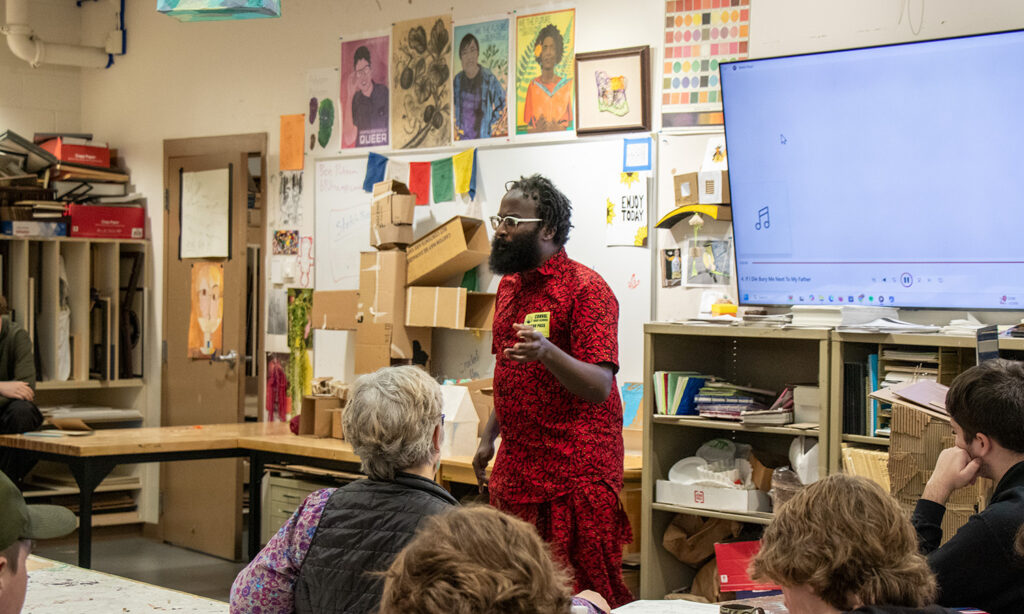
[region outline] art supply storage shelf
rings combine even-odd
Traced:
[[[91,427],[141,425],[145,412],[147,374],[144,370],[149,283],[148,262],[149,241],[62,237],[22,237],[0,236],[1,289],[8,302],[12,319],[31,334],[36,355],[37,378],[35,403],[43,410],[56,407],[108,408],[133,411],[131,415],[84,418]],[[140,522],[136,501],[143,481],[133,465],[97,488],[97,493],[128,494],[132,500],[112,504],[113,514],[94,513],[93,526]],[[67,471],[42,462],[30,476],[30,496],[40,502],[77,496],[78,490]]]
[[[675,514],[684,513],[764,525],[771,521],[771,514],[760,512],[733,512],[655,502],[656,480],[666,480],[669,470],[676,461],[695,454],[700,445],[710,439],[721,437],[752,445],[756,449],[787,456],[793,437],[807,436],[818,440],[820,453],[819,471],[824,475],[827,461],[827,406],[830,376],[830,331],[826,329],[784,329],[665,323],[647,323],[645,327],[644,381],[646,390],[652,384],[654,371],[692,371],[719,377],[734,384],[781,391],[790,384],[818,384],[821,428],[808,430],[782,426],[746,426],[735,422],[688,417],[654,415],[653,394],[644,395],[645,428],[643,436],[641,586],[639,599],[657,599],[689,583],[693,570],[679,561],[661,545],[662,536]]]
[[[885,380],[886,376],[901,378],[926,377],[948,386],[957,375],[976,363],[976,337],[932,334],[863,334],[832,331],[832,361],[829,432],[829,472],[841,471],[842,465],[842,451],[844,444],[888,451],[890,440],[889,436],[878,436],[867,422],[873,422],[871,400],[866,396],[870,390]],[[859,407],[847,407],[848,378],[844,377],[844,369],[851,364],[861,366],[854,368],[854,373],[863,371],[865,393]],[[1000,356],[1018,360],[1024,359],[1024,339],[999,337]],[[856,427],[851,429],[849,422],[844,422],[844,412],[855,411]],[[875,412],[880,414],[883,426],[888,411],[883,403]],[[873,366],[873,356],[877,358],[877,367]]]

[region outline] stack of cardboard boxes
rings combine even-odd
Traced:
[[[456,216],[414,242],[412,226],[415,198],[401,182],[390,180],[375,184],[371,209],[370,241],[377,251],[360,253],[359,291],[314,291],[311,327],[355,331],[355,374],[369,373],[386,366],[401,364],[414,364],[429,369],[433,327],[490,330],[494,309],[494,294],[470,292],[457,286],[464,274],[487,260],[489,256],[489,241],[482,220]],[[323,427],[313,432],[326,433]]]

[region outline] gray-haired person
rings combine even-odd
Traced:
[[[230,604],[231,612],[375,612],[382,593],[382,579],[373,573],[386,570],[399,551],[412,539],[422,519],[447,510],[458,502],[432,479],[439,463],[442,440],[442,393],[437,383],[417,366],[386,367],[358,379],[342,418],[345,436],[359,456],[368,479],[355,481],[340,488],[319,490],[310,495],[252,562],[238,576],[232,586]]]

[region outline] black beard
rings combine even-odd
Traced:
[[[499,275],[505,275],[517,273],[534,269],[540,264],[541,256],[537,243],[539,228],[534,232],[509,240],[500,240],[496,237],[492,240],[491,251],[489,258],[489,265],[492,272]]]

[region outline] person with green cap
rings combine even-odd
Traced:
[[[26,562],[33,540],[61,537],[74,531],[77,523],[75,515],[67,508],[54,505],[27,505],[20,491],[6,474],[0,473],[0,614],[16,614],[20,612],[25,599],[28,578]]]

